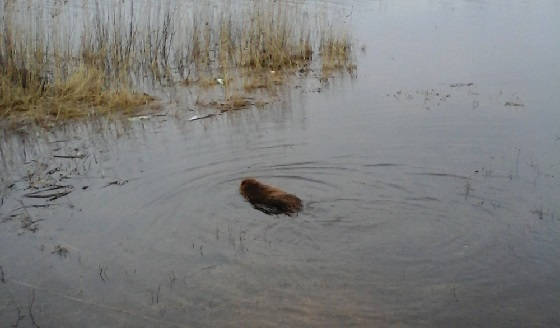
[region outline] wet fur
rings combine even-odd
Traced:
[[[255,179],[251,178],[242,180],[240,187],[240,192],[246,200],[250,202],[255,208],[267,214],[283,214],[292,215],[302,210],[302,201],[296,196],[285,192],[277,188],[261,183]]]

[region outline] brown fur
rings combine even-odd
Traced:
[[[285,192],[275,187],[263,184],[252,178],[247,178],[242,181],[240,187],[240,192],[246,200],[247,200],[256,208],[268,214],[281,214],[281,213],[290,215],[301,211],[302,207],[302,201],[296,196]]]

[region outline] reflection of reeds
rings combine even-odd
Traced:
[[[335,37],[332,35],[326,35],[321,38],[320,44],[321,66],[323,75],[327,75],[335,71],[345,70],[351,73],[356,69],[356,66],[352,59],[352,45],[350,40],[347,36]]]
[[[144,4],[144,11],[135,7],[134,0],[120,2],[104,7],[99,4],[81,14],[80,23],[70,26],[67,20],[73,12],[64,15],[64,4],[55,5],[52,14],[40,0],[30,0],[31,6],[19,5],[17,1],[6,1],[0,22],[0,117],[45,121],[71,118],[115,111],[128,111],[153,99],[142,92],[135,92],[146,77],[156,81],[168,83],[179,81],[204,87],[220,85],[224,87],[224,102],[236,108],[248,105],[241,94],[259,89],[272,89],[286,80],[285,76],[292,72],[310,70],[315,53],[320,56],[323,71],[351,68],[351,42],[348,35],[338,36],[327,23],[313,26],[308,18],[310,7],[303,10],[300,6],[272,0],[254,1],[234,6],[230,4],[200,6],[174,7],[166,1],[154,6]]]

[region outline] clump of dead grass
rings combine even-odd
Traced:
[[[127,113],[139,106],[149,103],[153,98],[143,93],[134,92],[127,88],[110,89],[105,86],[104,75],[100,70],[90,67],[81,67],[76,71],[70,74],[67,79],[58,79],[50,82],[44,77],[39,77],[35,74],[20,70],[10,74],[3,74],[0,78],[0,117],[15,121],[47,123],[54,121],[107,114],[116,111]]]

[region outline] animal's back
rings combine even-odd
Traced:
[[[282,213],[290,215],[299,212],[302,208],[302,201],[295,195],[287,193],[280,189],[261,183],[255,179],[250,178],[242,181],[240,187],[240,191],[243,196],[258,209],[266,213],[278,214]]]

